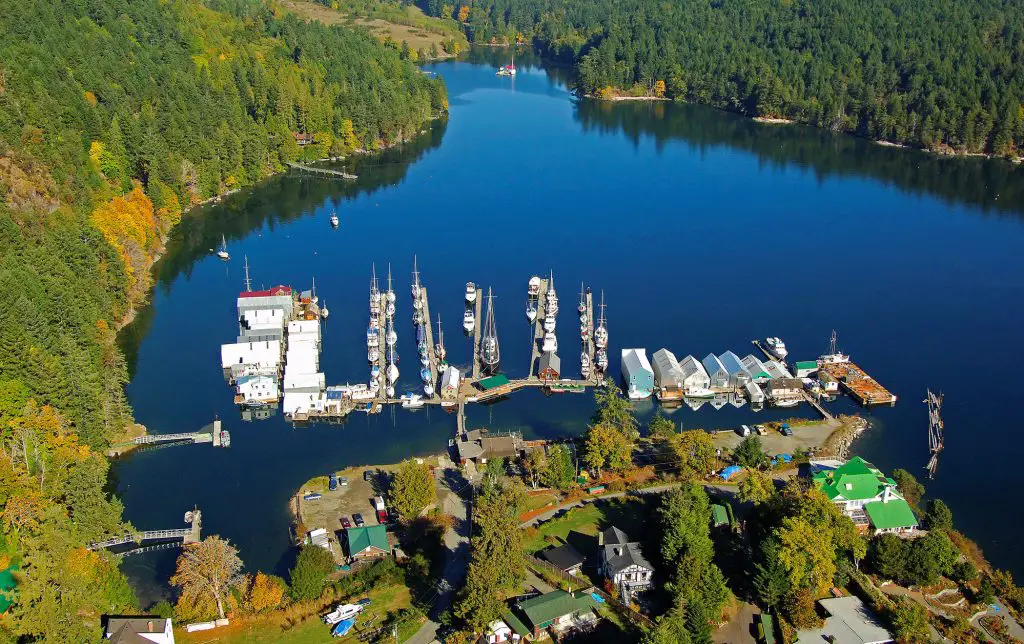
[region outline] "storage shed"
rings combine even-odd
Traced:
[[[621,364],[622,376],[625,383],[627,396],[631,399],[641,399],[649,397],[652,393],[654,384],[654,373],[646,354],[646,350],[642,348],[622,349],[621,356]]]
[[[756,383],[765,382],[771,379],[771,377],[764,365],[755,355],[751,354],[742,359],[742,363],[745,370],[749,375],[751,380]]]
[[[560,358],[555,352],[545,352],[540,359],[538,369],[538,376],[542,381],[557,380],[560,374]]]
[[[442,375],[440,394],[442,398],[454,398],[458,393],[460,381],[460,371],[455,367],[449,365]]]
[[[729,372],[718,357],[713,354],[709,354],[703,359],[702,364],[709,377],[710,387],[727,387],[729,380]]]
[[[679,365],[683,378],[684,386],[687,391],[692,391],[696,389],[706,389],[710,387],[710,378],[703,364],[692,355],[688,355]]]

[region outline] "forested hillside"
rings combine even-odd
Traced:
[[[276,13],[258,0],[107,0],[0,0],[0,225],[0,553],[0,571],[14,563],[20,571],[10,615],[0,623],[0,641],[5,633],[62,642],[96,640],[101,613],[131,610],[135,599],[113,560],[80,547],[98,537],[123,530],[120,504],[104,494],[107,466],[101,450],[124,431],[132,416],[122,392],[127,373],[114,339],[116,329],[148,291],[150,263],[162,251],[163,237],[186,207],[279,170],[284,161],[384,147],[408,137],[448,107],[444,86],[365,33],[304,22]]]
[[[535,42],[547,55],[575,62],[578,90],[588,94],[663,95],[757,116],[790,119],[872,138],[920,145],[927,148],[1016,154],[1024,140],[1024,71],[1022,53],[1024,4],[991,0],[772,0],[474,0],[464,8],[438,0],[428,0],[430,13],[462,17],[469,37],[476,42]]]

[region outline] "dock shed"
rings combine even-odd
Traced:
[[[442,375],[440,394],[442,398],[455,398],[458,392],[460,381],[460,371],[455,367],[449,365]]]
[[[794,378],[778,378],[769,381],[766,385],[768,395],[776,404],[802,400],[803,396],[803,385],[802,380]]]
[[[540,359],[538,367],[538,377],[543,381],[558,380],[560,373],[560,358],[555,352],[544,352]]]
[[[763,363],[764,368],[766,369],[773,379],[780,378],[793,378],[793,376],[785,366],[774,360],[768,360]]]
[[[655,352],[652,357],[652,364],[654,375],[654,382],[658,389],[658,399],[677,399],[683,396],[685,385],[685,378],[676,357],[670,350],[663,348]]]
[[[725,368],[729,375],[728,384],[733,387],[740,387],[750,380],[751,376],[745,370],[741,359],[733,351],[727,351],[719,356],[719,360]]]
[[[679,365],[680,370],[683,377],[683,382],[685,390],[706,389],[710,387],[710,378],[703,364],[692,355],[688,355]]]
[[[631,348],[621,350],[621,364],[622,376],[625,383],[627,396],[631,399],[640,399],[649,397],[653,391],[654,383],[654,373],[646,354],[646,350],[642,348]]]
[[[818,362],[813,360],[811,361],[799,361],[794,364],[795,373],[795,377],[800,378],[808,377],[818,371]]]
[[[729,372],[718,357],[713,354],[709,354],[703,359],[702,364],[709,377],[710,387],[727,387],[729,380]]]
[[[751,405],[763,405],[765,401],[765,395],[759,384],[752,382],[748,382],[744,386],[746,393]]]
[[[264,375],[252,375],[239,378],[236,383],[236,403],[250,405],[276,402],[279,398],[278,382],[276,377]]]
[[[227,369],[235,365],[257,365],[275,368],[281,362],[281,343],[277,341],[266,341],[264,342],[249,342],[226,344],[221,345],[221,358],[222,368]]]
[[[750,377],[750,380],[756,383],[761,383],[770,380],[771,376],[759,358],[752,354],[750,354],[741,360],[744,369]]]

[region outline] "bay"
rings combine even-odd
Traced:
[[[243,284],[243,258],[247,257],[255,288],[281,283],[306,288],[315,277],[318,294],[332,310],[323,330],[322,368],[331,384],[367,380],[364,337],[371,263],[383,278],[390,262],[398,294],[399,352],[407,358],[399,389],[416,387],[409,287],[414,255],[429,291],[432,315],[441,315],[453,363],[469,364],[471,346],[460,330],[464,282],[493,287],[504,369],[513,377],[526,374],[530,332],[524,313],[527,278],[552,271],[565,307],[559,326],[564,373],[577,372],[573,307],[582,282],[607,298],[613,376],[618,377],[618,349],[670,347],[677,355],[754,351],[750,340],[780,334],[794,359],[812,359],[824,351],[833,328],[856,363],[901,397],[895,407],[863,411],[873,425],[853,449],[887,471],[900,466],[922,477],[927,456],[925,387],[946,393],[947,448],[928,493],[947,500],[962,531],[979,542],[992,562],[1024,576],[1024,556],[1011,539],[1024,522],[1003,493],[1022,483],[1016,367],[1023,359],[1019,334],[1024,306],[1024,173],[1005,161],[944,158],[799,126],[768,126],[703,107],[660,103],[595,103],[570,96],[566,71],[518,54],[514,80],[493,75],[502,52],[475,49],[467,60],[428,65],[426,71],[444,75],[451,98],[451,115],[400,148],[345,163],[360,179],[349,183],[288,173],[190,213],[176,229],[158,266],[152,303],[120,337],[133,374],[127,391],[138,420],[154,433],[194,431],[218,414],[233,435],[230,450],[190,445],[136,453],[114,463],[112,487],[125,503],[125,517],[144,530],[177,527],[193,505],[202,508],[204,534],[220,534],[237,546],[248,568],[285,573],[290,564],[288,498],[307,478],[350,465],[384,463],[444,449],[455,430],[455,418],[438,410],[353,416],[346,424],[292,427],[280,418],[243,422],[218,368],[219,346],[236,336],[235,299]],[[469,407],[468,423],[546,438],[581,434],[592,409],[592,395],[545,396],[528,390],[493,405]],[[128,557],[124,565],[144,604],[165,596],[176,554],[166,551]],[[682,428],[720,428],[794,414],[706,407],[670,415]],[[224,233],[232,259],[222,263],[212,253]],[[856,406],[840,399],[832,410],[852,413]],[[655,410],[645,402],[636,411],[645,422]],[[342,221],[337,231],[327,221],[334,210]]]

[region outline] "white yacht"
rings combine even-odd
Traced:
[[[465,297],[467,304],[472,304],[476,301],[477,297],[477,292],[476,285],[472,282],[467,282],[466,286]]]
[[[608,365],[608,359],[606,350],[601,349],[597,351],[595,358],[595,362],[598,369],[603,372],[607,369]]]
[[[585,351],[581,353],[581,375],[585,378],[589,377],[590,373],[590,358],[588,353]]]
[[[780,360],[783,360],[787,357],[788,353],[785,343],[780,337],[769,337],[765,340],[768,351],[774,356]]]
[[[403,408],[420,408],[424,406],[423,396],[412,393],[406,393],[401,396],[401,404]]]
[[[425,396],[433,396],[435,391],[433,384],[428,382],[424,384],[423,389]]]
[[[367,358],[369,363],[376,363],[379,359],[380,354],[378,348],[374,347],[368,349],[368,354]]]
[[[549,313],[549,314],[545,316],[543,327],[546,333],[554,333],[556,326],[556,320],[553,314]]]
[[[466,309],[464,316],[464,320],[463,327],[467,333],[472,333],[475,327],[475,317],[474,312],[470,309]]]
[[[376,326],[372,325],[367,329],[367,347],[370,348],[379,347],[379,330]]]
[[[545,301],[545,305],[548,312],[553,315],[556,315],[558,311],[558,300],[553,281],[553,271],[549,278],[549,283]]]
[[[709,399],[714,398],[715,394],[713,391],[705,387],[697,386],[688,386],[685,391],[684,394],[686,398],[699,399]]]
[[[336,213],[334,211],[330,217],[330,223],[333,228],[337,228],[339,225],[339,219]]]
[[[531,323],[535,322],[537,315],[537,309],[535,304],[530,300],[527,305],[526,311],[526,315],[528,319]]]
[[[542,349],[543,352],[550,352],[552,353],[557,352],[557,339],[555,333],[546,333],[543,338]]]
[[[538,276],[534,276],[529,279],[528,286],[528,296],[531,298],[536,298],[538,295],[540,290],[541,282],[540,278]]]

